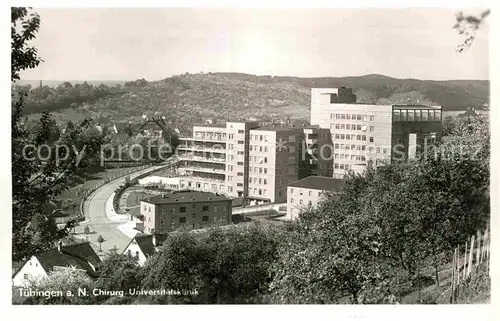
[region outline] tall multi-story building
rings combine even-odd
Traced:
[[[405,159],[415,157],[438,139],[441,133],[441,106],[411,105],[377,105],[356,103],[356,96],[352,94],[352,89],[342,88],[312,88],[311,93],[311,124],[330,130],[332,136],[333,148],[334,177],[341,178],[350,170],[358,173],[363,171],[368,163],[372,162],[376,165],[398,159]]]
[[[193,137],[183,137],[178,148],[178,157],[180,161],[180,171],[184,174],[179,183],[181,189],[188,189],[221,193],[232,198],[241,198],[245,204],[266,202],[282,202],[286,200],[286,187],[288,183],[310,175],[331,175],[333,171],[332,163],[319,156],[321,146],[331,144],[331,136],[328,130],[322,129],[318,126],[286,127],[273,124],[262,126],[253,122],[228,122],[223,125],[198,125],[193,127]]]

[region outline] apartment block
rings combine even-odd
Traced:
[[[328,130],[322,129],[317,126],[292,127],[273,124],[261,126],[256,122],[228,122],[223,125],[201,125],[193,127],[193,137],[183,137],[178,148],[178,155],[180,162],[180,173],[183,175],[180,180],[180,188],[221,193],[231,198],[241,198],[245,204],[277,202],[284,202],[286,198],[286,186],[291,182],[310,175],[330,175],[333,171],[332,163],[319,157],[321,146],[331,143],[331,136]]]
[[[377,105],[356,103],[356,96],[352,94],[352,89],[342,88],[312,88],[311,93],[311,124],[330,130],[333,144],[333,177],[341,178],[350,171],[357,173],[364,171],[370,162],[376,166],[397,159],[406,159],[416,157],[430,146],[441,136],[441,106],[411,105]]]
[[[232,207],[232,203],[230,199],[222,195],[211,193],[191,191],[180,191],[169,194],[158,195],[141,201],[140,215],[137,218],[136,225],[136,229],[148,234],[152,234],[165,235],[169,232],[174,231],[182,227],[190,229],[197,229],[216,224],[229,224],[231,221]]]
[[[343,180],[330,177],[314,176],[310,176],[290,183],[287,188],[287,216],[293,220],[298,218],[300,212],[306,208],[316,206],[325,194],[338,192],[342,186]]]

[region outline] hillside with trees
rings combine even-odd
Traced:
[[[483,104],[489,103],[489,81],[472,80],[426,81],[411,79],[399,79],[378,75],[369,75],[360,77],[322,78],[276,77],[233,73],[185,74],[149,82],[144,79],[140,79],[110,86],[103,84],[95,85],[84,82],[75,84],[64,82],[55,87],[46,86],[34,87],[27,85],[16,86],[16,90],[28,93],[23,114],[38,114],[44,111],[52,111],[57,122],[66,122],[70,120],[80,120],[90,116],[102,123],[110,123],[125,124],[129,122],[138,122],[143,114],[153,114],[158,113],[167,117],[167,121],[171,126],[188,131],[193,124],[207,118],[222,120],[241,118],[248,119],[254,118],[261,119],[308,118],[310,106],[310,88],[315,87],[337,87],[344,86],[354,88],[359,102],[379,104],[406,104],[413,103],[442,105],[444,110],[463,110],[471,106],[481,108]]]

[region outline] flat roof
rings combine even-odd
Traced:
[[[409,105],[395,104],[397,105],[393,105],[392,104],[393,108],[400,109],[407,109],[405,108],[414,109],[441,109],[441,106],[432,106],[420,104],[407,104]]]
[[[226,128],[226,124],[194,124],[193,127],[209,127],[222,128]]]
[[[334,191],[338,191],[343,184],[344,180],[330,177],[320,176],[308,176],[308,177],[295,181],[289,184],[288,187],[306,188],[311,189],[321,190]]]
[[[296,130],[304,128],[303,127],[279,126],[274,127],[270,126],[263,126],[252,129],[252,130],[269,131],[291,131]]]
[[[223,195],[220,195],[208,192],[188,191],[179,191],[168,194],[159,195],[143,200],[145,202],[156,205],[161,204],[191,203],[200,202],[228,201],[232,201]]]

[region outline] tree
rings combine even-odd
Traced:
[[[340,195],[330,195],[319,207],[311,208],[300,214],[300,220],[292,225],[278,251],[277,260],[271,269],[273,279],[270,285],[270,302],[281,304],[314,303],[326,304],[348,302],[352,303],[369,302],[385,296],[387,291],[384,285],[391,270],[384,261],[382,250],[381,233],[379,227],[373,224],[372,218],[361,211],[357,198],[366,189],[364,179],[360,177],[352,177],[346,184]],[[377,293],[367,293],[368,289],[381,288]]]
[[[61,192],[69,188],[73,178],[83,173],[98,160],[100,147],[105,140],[102,134],[92,134],[90,127],[92,123],[88,120],[82,122],[74,129],[62,135],[50,114],[44,113],[31,129],[21,117],[26,99],[26,92],[12,91],[12,148],[13,224],[13,261],[19,261],[31,257],[34,253],[53,247],[56,242],[68,235],[76,222],[70,221],[62,228],[58,228],[54,220],[55,199]],[[18,80],[20,71],[36,67],[41,62],[35,47],[29,47],[29,41],[33,39],[40,26],[40,20],[37,14],[25,8],[12,7],[11,12],[11,56],[12,60],[11,81]],[[65,145],[67,149],[59,148],[58,145]]]
[[[108,255],[101,263],[98,267],[99,277],[95,283],[97,288],[112,290],[122,290],[126,293],[128,293],[129,289],[136,288],[140,286],[140,280],[138,276],[140,269],[136,257],[129,257],[115,252]]]
[[[469,15],[464,15],[463,12],[459,12],[456,17],[456,23],[453,27],[453,29],[456,29],[458,33],[465,36],[464,43],[457,47],[457,51],[460,53],[467,51],[470,47],[475,39],[477,30],[482,26],[485,20],[490,14],[490,10],[488,9],[482,12],[479,16]]]
[[[68,268],[51,271],[47,276],[33,280],[28,288],[38,291],[61,291],[63,295],[43,296],[36,296],[18,297],[15,301],[22,304],[62,305],[63,304],[73,305],[78,304],[96,304],[96,299],[91,293],[94,288],[93,280],[87,276],[85,272]],[[87,295],[78,295],[79,291],[86,291]],[[72,295],[68,295],[68,291],[70,291]]]

